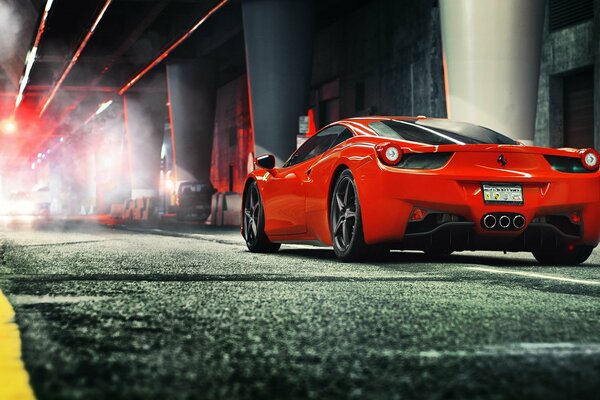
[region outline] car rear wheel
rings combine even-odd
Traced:
[[[252,182],[246,192],[244,203],[244,212],[243,221],[244,237],[248,248],[251,252],[266,253],[276,252],[280,248],[280,244],[270,242],[264,231],[264,211],[262,202],[256,182]]]
[[[586,261],[591,254],[594,248],[593,246],[585,245],[576,245],[571,248],[565,247],[537,250],[532,252],[537,261],[542,264],[559,265],[577,265]]]
[[[345,170],[340,175],[336,183],[332,194],[330,207],[332,240],[335,254],[341,261],[354,261],[364,256],[368,250],[364,240],[360,206],[355,182],[352,174],[350,170]]]

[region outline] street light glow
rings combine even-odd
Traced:
[[[1,122],[1,129],[3,133],[8,134],[13,134],[17,131],[17,126],[14,120],[12,119],[8,119]]]
[[[113,102],[114,101],[110,100],[99,105],[99,107],[95,114],[96,116],[100,114],[110,107]]]

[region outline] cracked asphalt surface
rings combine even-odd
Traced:
[[[395,252],[381,260],[346,265],[335,260],[332,250],[285,245],[278,254],[264,255],[248,253],[237,230],[204,227],[119,229],[76,220],[29,225],[24,222],[5,221],[0,227],[0,287],[14,306],[23,344],[23,357],[37,399],[139,399],[356,398],[564,398],[600,398],[600,250],[596,250],[586,264],[578,267],[539,266],[529,254],[461,253],[433,260],[419,253]]]

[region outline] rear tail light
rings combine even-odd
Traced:
[[[577,225],[581,223],[581,216],[579,212],[576,211],[569,213],[569,217],[572,223]]]
[[[421,208],[415,207],[412,212],[411,215],[410,220],[411,222],[420,221],[424,219],[427,216],[428,212],[427,210]]]
[[[589,173],[594,172],[584,168],[581,158],[559,156],[543,155],[553,169],[560,172],[569,173]]]
[[[600,162],[600,155],[596,150],[592,149],[586,149],[581,152],[581,162],[584,167],[589,170],[597,170],[599,166]]]
[[[378,145],[376,147],[377,153],[380,159],[384,164],[392,166],[397,165],[401,161],[403,153],[402,154],[402,149],[398,146],[392,143],[388,143],[384,144]]]

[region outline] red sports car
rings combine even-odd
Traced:
[[[399,249],[419,250],[438,255],[467,250],[531,251],[539,262],[547,264],[578,264],[586,260],[600,240],[600,156],[595,149],[555,149],[527,146],[484,127],[449,120],[418,117],[367,117],[342,120],[325,127],[296,150],[281,168],[275,168],[275,156],[267,155],[256,158],[257,169],[248,175],[243,195],[243,234],[250,252],[275,252],[284,243],[304,243],[332,246],[338,258],[348,262],[370,253]]]

